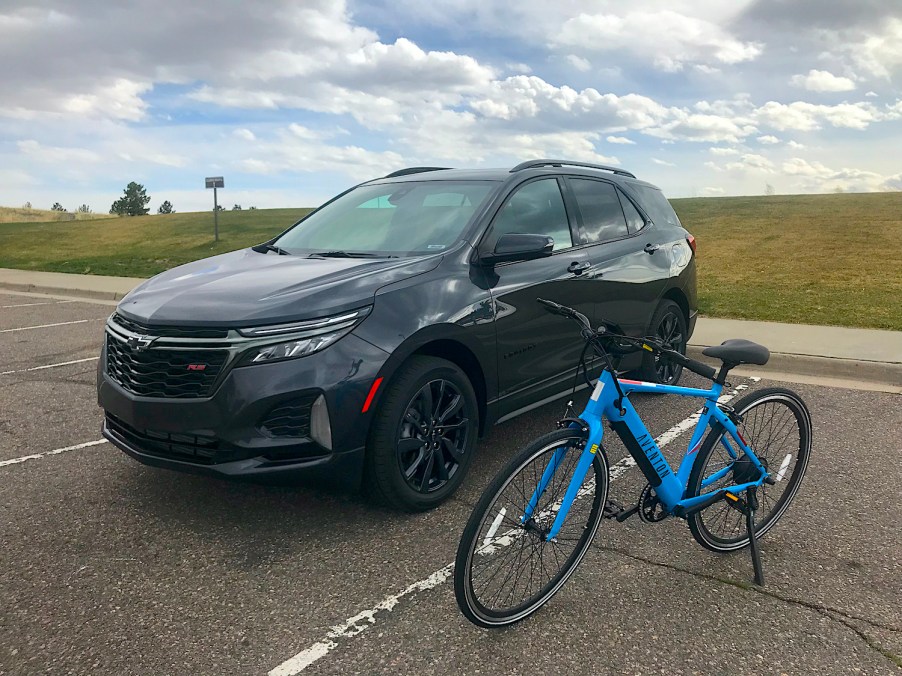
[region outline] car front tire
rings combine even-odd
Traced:
[[[434,357],[417,355],[411,358],[400,367],[384,394],[371,426],[367,447],[363,490],[373,499],[395,509],[414,512],[432,509],[452,495],[461,484],[469,468],[475,449],[479,425],[477,400],[471,383],[462,370],[452,362]]]

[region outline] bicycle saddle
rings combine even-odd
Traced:
[[[766,347],[745,339],[732,339],[724,341],[721,345],[708,347],[701,351],[704,355],[720,359],[725,362],[740,364],[744,363],[762,365],[767,363],[770,353]]]

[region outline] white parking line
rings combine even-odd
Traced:
[[[268,676],[295,676],[336,648],[340,639],[355,637],[376,623],[376,615],[385,611],[391,611],[404,596],[437,587],[450,578],[454,564],[448,564],[425,578],[412,584],[397,594],[388,597],[371,608],[360,612],[341,623],[332,627],[325,637],[268,672]],[[659,448],[663,448],[685,432],[694,427],[701,415],[701,411],[697,411],[656,438]],[[611,481],[616,480],[636,463],[632,456],[627,456],[610,468]],[[749,388],[748,384],[740,384],[728,394],[720,396],[719,403],[726,403],[733,399],[741,392]],[[749,378],[753,382],[758,382],[761,378]]]
[[[0,376],[16,374],[42,370],[59,367],[75,364],[98,360],[99,356],[96,356],[87,358],[52,364],[41,366],[28,368],[19,370],[15,370],[0,372]]]
[[[36,306],[56,304],[72,303],[78,301],[72,300],[60,300],[62,301],[57,301],[29,303],[17,304],[0,306],[0,309],[15,308]]]
[[[71,321],[24,327],[0,330],[0,333],[4,333],[21,331],[69,325],[98,321],[105,321],[105,318],[99,318],[95,319],[88,319]]]
[[[7,460],[0,461],[0,467],[8,466],[25,462],[29,460],[34,460],[67,452],[108,443],[106,439],[97,440],[53,450],[42,453],[29,455]]]

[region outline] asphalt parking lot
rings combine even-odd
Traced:
[[[458,612],[448,574],[462,527],[477,496],[500,465],[528,440],[550,429],[563,408],[560,401],[497,427],[482,441],[472,474],[455,500],[430,513],[408,516],[374,508],[357,496],[302,486],[266,486],[183,475],[142,466],[101,440],[95,393],[96,358],[111,305],[0,292],[0,674],[238,674],[461,673],[714,674],[741,671],[760,673],[900,673],[902,667],[902,536],[898,486],[902,480],[902,398],[895,394],[795,384],[813,412],[815,434],[812,460],[801,491],[789,512],[762,542],[767,587],[755,590],[748,554],[715,555],[696,545],[682,521],[604,523],[582,566],[557,597],[532,618],[512,628],[493,632],[472,627]],[[693,412],[693,402],[648,396],[633,400],[656,436],[676,427]],[[612,484],[612,496],[628,503],[644,483],[633,467]],[[733,389],[752,390],[771,383],[736,376]],[[671,459],[685,448],[687,433],[666,447]],[[608,448],[612,464],[626,455],[617,443]],[[685,383],[702,383],[690,373]]]

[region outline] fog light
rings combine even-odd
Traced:
[[[331,428],[327,404],[324,395],[320,394],[311,407],[311,420],[310,424],[311,436],[319,445],[329,450],[332,450],[332,443]]]

